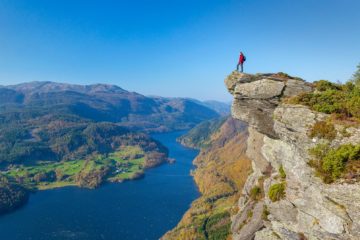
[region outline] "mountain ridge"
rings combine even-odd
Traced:
[[[47,109],[48,113],[75,115],[91,121],[107,121],[114,122],[134,130],[159,131],[166,131],[187,129],[206,119],[217,117],[219,113],[208,107],[195,101],[184,98],[178,98],[148,97],[138,93],[127,91],[118,86],[105,84],[82,85],[50,82],[32,82],[0,87],[0,115],[12,112],[21,113],[25,110],[30,111],[32,115],[40,114],[39,109]]]
[[[30,81],[32,82],[27,82],[11,85],[4,85],[0,87],[7,88],[15,90],[22,92],[29,92],[30,90],[34,90],[31,92],[39,92],[56,91],[60,91],[71,90],[80,92],[103,91],[110,91],[129,92],[116,85],[110,84],[105,84],[99,83],[87,85],[74,84],[66,83],[62,83],[50,81]]]

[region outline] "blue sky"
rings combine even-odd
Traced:
[[[100,83],[116,84],[126,89],[148,95],[156,95],[174,97],[191,97],[201,99],[213,99],[227,101],[231,99],[223,84],[223,80],[235,67],[238,57],[238,53],[241,49],[247,56],[245,71],[250,73],[283,71],[310,81],[322,79],[345,81],[350,78],[360,60],[360,0],[354,0],[199,0],[98,0],[0,0],[0,83],[5,85],[29,81],[54,81],[83,84]]]

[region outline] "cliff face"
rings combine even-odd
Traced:
[[[246,154],[252,161],[253,172],[248,178],[244,187],[242,196],[239,200],[239,212],[232,217],[232,227],[233,239],[254,239],[259,240],[282,239],[360,239],[360,184],[355,182],[351,184],[341,180],[331,184],[325,184],[308,164],[311,159],[308,151],[322,140],[308,138],[308,129],[317,122],[328,118],[326,114],[315,112],[304,106],[283,104],[280,98],[296,95],[302,92],[312,91],[311,85],[300,79],[290,77],[284,74],[273,74],[251,75],[234,72],[225,81],[228,90],[234,97],[232,108],[233,117],[249,123],[249,133]],[[336,137],[331,143],[331,147],[335,148],[341,144],[349,143],[356,144],[360,143],[360,129],[353,128],[350,135],[337,133]],[[281,182],[285,188],[284,197],[278,201],[271,201],[268,194],[270,187]],[[258,188],[259,196],[254,196]]]

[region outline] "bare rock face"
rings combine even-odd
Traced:
[[[263,79],[255,81],[248,83],[241,84],[236,85],[234,93],[236,94],[238,98],[242,98],[242,97],[246,98],[261,99],[268,99],[278,97],[283,94],[282,93],[282,92],[285,87],[285,82],[281,81],[277,81],[268,79]]]
[[[228,89],[234,96],[232,108],[233,117],[249,123],[249,137],[247,143],[247,155],[252,160],[253,172],[248,178],[243,190],[243,194],[239,201],[239,212],[232,217],[232,225],[233,239],[241,240],[246,239],[264,240],[281,239],[315,239],[319,240],[328,239],[360,239],[360,183],[349,184],[341,181],[330,184],[325,184],[314,174],[314,170],[308,164],[310,158],[308,150],[318,144],[320,140],[308,138],[308,131],[314,124],[327,118],[326,114],[315,112],[304,106],[281,104],[281,97],[291,96],[312,90],[311,85],[301,80],[293,78],[280,78],[271,74],[254,75],[244,74],[234,72],[224,81]],[[355,144],[360,143],[360,128],[350,128],[351,134],[346,137],[339,133],[331,143],[332,148],[347,143]],[[273,203],[268,197],[269,187],[278,182],[286,182],[285,197]],[[262,189],[263,197],[254,199],[252,195],[253,187],[258,187]],[[279,170],[282,166],[287,176],[282,180]],[[260,218],[258,212],[262,212]]]
[[[302,92],[308,92],[312,90],[312,86],[300,79],[282,78],[274,77],[275,75],[268,74],[258,75],[252,75],[241,73],[235,71],[225,79],[225,83],[230,93],[234,94],[234,100],[232,106],[232,114],[234,117],[249,123],[249,125],[253,127],[261,133],[267,134],[273,138],[279,138],[273,128],[274,123],[272,118],[272,114],[275,108],[279,105],[281,97],[296,95]]]

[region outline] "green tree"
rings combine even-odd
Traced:
[[[352,80],[357,87],[360,87],[360,64],[358,64],[357,69],[353,75]]]

